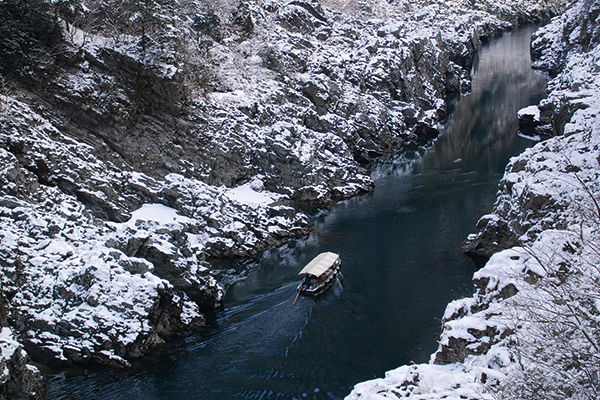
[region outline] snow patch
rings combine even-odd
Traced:
[[[234,201],[251,206],[264,205],[270,205],[286,197],[285,195],[272,192],[265,190],[263,182],[260,178],[254,178],[253,180],[237,187],[225,190],[224,193],[228,198]]]
[[[150,203],[149,204],[145,204],[139,209],[133,212],[131,218],[125,224],[130,227],[135,227],[137,221],[155,221],[165,225],[179,222],[184,223],[192,223],[191,219],[180,215],[175,209],[166,206],[162,204]]]
[[[532,105],[521,109],[517,112],[517,117],[520,119],[527,115],[532,117],[534,122],[540,122],[540,111],[538,106],[536,105]]]

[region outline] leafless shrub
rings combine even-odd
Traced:
[[[583,173],[568,160],[566,172],[576,178],[578,189],[587,194],[587,198],[573,208],[580,211],[581,225],[579,231],[562,231],[550,232],[553,240],[537,242],[525,249],[531,258],[526,265],[529,271],[544,271],[529,282],[531,286],[512,303],[511,313],[512,321],[517,332],[514,336],[511,351],[517,362],[499,393],[502,399],[600,399],[600,253],[598,243],[600,228],[600,211],[593,186],[583,178]]]

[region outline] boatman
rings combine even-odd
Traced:
[[[310,275],[308,274],[306,274],[304,281],[304,285],[306,288],[310,287]]]

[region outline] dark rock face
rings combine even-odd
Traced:
[[[46,391],[45,383],[39,371],[34,367],[28,364],[30,360],[22,347],[11,341],[7,342],[5,338],[4,340],[0,340],[3,352],[13,353],[8,358],[2,357],[0,360],[0,366],[3,372],[0,378],[0,399],[5,400],[40,400],[44,398]]]
[[[269,248],[306,235],[310,230],[308,217],[283,203],[293,201],[323,205],[373,190],[374,184],[364,166],[374,159],[410,143],[424,144],[439,134],[435,126],[446,115],[444,96],[468,91],[471,60],[480,43],[511,25],[489,13],[430,4],[425,9],[403,10],[381,20],[364,3],[355,12],[326,7],[318,1],[182,1],[175,7],[160,3],[161,25],[134,8],[111,9],[106,2],[85,1],[89,14],[75,24],[79,30],[63,31],[63,41],[36,44],[34,59],[24,54],[14,55],[15,69],[4,69],[0,105],[0,258],[2,284],[0,323],[10,325],[33,359],[51,365],[97,364],[125,368],[172,335],[205,327],[204,311],[220,306],[223,294],[208,261],[216,257],[252,257]],[[494,239],[513,240],[498,227]],[[239,197],[240,187],[252,195]],[[115,21],[95,26],[93,21]],[[148,205],[151,215],[140,215]]]
[[[470,355],[477,355],[486,354],[493,344],[497,343],[500,338],[499,332],[493,327],[488,327],[482,331],[472,328],[468,328],[468,333],[473,336],[473,340],[454,337],[449,337],[447,343],[441,345],[435,355],[434,363],[442,365],[464,362],[465,358]],[[480,339],[485,338],[485,340]]]
[[[316,27],[313,21],[313,17],[307,8],[292,3],[279,9],[277,13],[277,19],[280,24],[292,32],[307,34],[313,33]]]
[[[481,218],[477,224],[480,234],[470,236],[462,245],[462,251],[471,256],[484,258],[488,258],[500,251],[514,246],[518,244],[518,236],[510,227],[506,221],[493,215],[488,215]]]

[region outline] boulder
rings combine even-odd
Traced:
[[[7,327],[2,327],[0,335],[0,346],[1,350],[0,359],[0,397],[1,400],[40,400],[44,398],[46,391],[45,383],[39,370],[34,366],[29,364],[30,358],[23,348],[14,337],[11,329]]]

